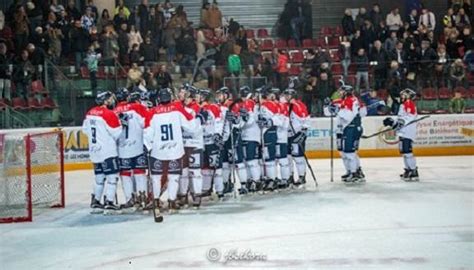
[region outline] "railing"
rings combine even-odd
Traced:
[[[34,126],[34,125],[33,121],[24,114],[16,110],[9,106],[6,106],[2,112],[0,113],[1,117],[1,123],[2,128],[8,129],[13,128],[26,128]]]

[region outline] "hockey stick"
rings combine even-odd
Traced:
[[[313,179],[315,183],[315,186],[318,187],[318,183],[315,176],[314,172],[309,162],[307,157],[301,144],[299,144],[303,151],[303,156],[309,169]],[[289,123],[293,133],[296,135],[296,133],[291,120],[291,114],[293,106],[294,105],[290,103],[289,110]]]
[[[330,131],[331,135],[330,138],[331,142],[330,143],[330,152],[331,150],[330,157],[330,181],[333,182],[334,182],[334,136],[334,114],[331,113],[330,118]]]
[[[263,128],[260,128],[261,149],[261,160],[263,168],[263,178],[265,179],[267,178],[267,174],[265,161],[264,152],[265,144]],[[262,99],[261,95],[262,95],[260,91],[258,94],[259,111],[258,115],[260,116],[262,113],[262,104],[261,99]]]
[[[157,223],[161,223],[163,220],[163,216],[160,214],[158,217],[156,211],[156,210],[159,206],[157,204],[153,194],[154,194],[153,187],[153,183],[152,185],[152,191],[153,213],[154,221]],[[151,177],[151,161],[150,163],[151,152],[147,152],[146,154],[147,156],[148,164],[148,171],[147,175],[150,180],[153,181]],[[162,194],[162,192],[164,189],[161,190],[160,191],[160,198]],[[161,180],[162,179],[158,180],[161,181]],[[159,201],[159,198],[158,199]]]
[[[395,130],[391,127],[386,129],[385,129],[381,131],[374,133],[370,135],[362,135],[361,137],[362,139],[366,139],[374,137],[387,132]],[[424,116],[419,118],[412,121],[411,121],[402,127],[405,127],[423,120],[429,118],[430,116],[431,115],[426,115]]]

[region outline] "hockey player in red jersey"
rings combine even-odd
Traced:
[[[117,141],[122,131],[122,127],[119,119],[116,114],[112,111],[115,105],[115,98],[112,92],[107,91],[97,94],[96,101],[97,106],[88,111],[82,126],[82,132],[88,136],[90,158],[94,166],[95,181],[94,188],[91,200],[91,206],[94,212],[102,212],[102,208],[109,210],[118,210],[121,208],[114,204],[119,173],[118,150]],[[100,203],[104,190],[104,185],[107,180],[107,188],[105,192],[104,205]]]
[[[290,155],[295,165],[298,179],[294,179],[293,174],[293,165],[290,161],[290,182],[297,187],[306,183],[306,163],[304,155],[307,134],[306,133],[309,126],[309,114],[306,105],[296,97],[296,90],[289,88],[284,91],[283,96],[282,103],[288,103],[289,121],[289,137]]]
[[[416,93],[412,90],[407,88],[401,91],[400,95],[402,99],[402,103],[399,110],[396,120],[390,117],[384,118],[383,125],[391,127],[396,131],[399,138],[399,148],[404,160],[404,173],[400,175],[401,179],[405,181],[419,181],[419,177],[415,158],[413,154],[413,142],[416,137],[416,124],[406,125],[417,119],[417,109],[414,100]]]
[[[176,201],[182,167],[182,159],[184,155],[184,148],[182,131],[192,132],[196,129],[196,125],[190,114],[184,111],[184,107],[172,102],[172,94],[170,89],[165,88],[158,91],[158,106],[151,110],[149,115],[145,124],[144,139],[144,144],[150,155],[149,160],[153,188],[155,220],[159,222],[163,219],[159,212],[159,200],[161,193],[161,179],[163,175],[167,175],[168,183],[168,188],[169,208],[171,213],[178,209]],[[203,116],[198,114],[197,117],[204,121]]]
[[[142,210],[146,205],[147,189],[147,180],[145,175],[147,167],[147,159],[143,150],[143,132],[148,112],[146,107],[139,102],[140,93],[133,93],[131,96],[126,88],[119,88],[116,93],[118,104],[114,111],[118,115],[123,127],[123,131],[118,141],[120,175],[126,202],[120,207],[123,209],[133,208],[137,201]],[[138,195],[133,193],[134,181],[136,188]]]

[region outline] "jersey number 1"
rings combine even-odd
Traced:
[[[167,124],[169,125],[161,125],[161,134],[162,132],[161,140],[164,141],[173,140],[173,135],[172,124]]]

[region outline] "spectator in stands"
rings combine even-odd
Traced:
[[[384,43],[384,49],[388,52],[390,52],[394,50],[397,42],[398,42],[397,32],[393,31],[391,31],[390,34],[390,38],[386,39]]]
[[[114,16],[119,15],[121,10],[125,17],[127,20],[130,15],[130,11],[127,6],[126,7],[123,0],[119,0],[114,12]]]
[[[369,91],[361,94],[361,99],[366,106],[367,110],[367,116],[375,116],[380,114],[381,108],[383,108],[385,103],[382,99],[377,96],[377,90],[373,89]]]
[[[462,32],[461,33],[461,39],[462,43],[461,44],[464,48],[465,52],[466,51],[474,49],[474,35],[472,34],[471,27],[467,26],[465,27],[464,27]]]
[[[243,52],[247,52],[248,50],[248,41],[246,31],[244,27],[242,26],[240,26],[240,27],[235,38],[235,43],[241,47]]]
[[[182,36],[178,39],[177,46],[177,52],[182,55],[181,59],[179,63],[180,67],[181,75],[182,78],[186,78],[186,70],[189,70],[191,74],[193,72],[193,68],[196,62],[196,44],[193,35],[193,28],[187,28],[184,32]]]
[[[98,70],[98,64],[100,57],[101,59],[101,54],[98,54],[95,50],[93,46],[90,46],[87,55],[85,59],[86,64],[89,71],[91,85],[91,89],[94,97],[96,94],[97,83],[97,79],[96,74]]]
[[[93,18],[95,23],[97,23],[99,13],[97,7],[94,2],[93,0],[87,0],[86,10],[88,8],[92,9],[91,10],[92,18]]]
[[[146,37],[144,42],[140,47],[140,54],[144,62],[145,66],[150,66],[154,64],[154,62],[158,62],[158,49],[155,44],[152,43],[150,37]]]
[[[395,8],[387,15],[386,20],[386,24],[388,27],[390,31],[398,31],[403,25],[403,23],[401,17],[399,13],[399,9],[397,8]]]
[[[304,84],[302,88],[302,101],[306,106],[308,110],[308,113],[311,115],[315,113],[313,109],[314,99],[316,94],[316,90],[317,78],[315,77],[309,77],[309,78]]]
[[[361,7],[357,16],[356,15],[355,25],[356,29],[362,29],[362,28],[364,25],[366,20],[369,20],[370,22],[370,18],[369,15],[368,15],[365,7]]]
[[[430,43],[429,40],[424,39],[421,43],[421,48],[419,48],[420,64],[419,66],[420,70],[419,82],[422,88],[423,87],[431,86],[431,82],[433,71],[434,64],[436,61],[436,52],[430,47]]]
[[[180,35],[180,28],[176,28],[168,27],[164,30],[164,45],[167,49],[167,60],[168,64],[173,64],[175,59],[176,53],[176,40]]]
[[[227,62],[228,64],[228,72],[229,72],[231,76],[236,77],[240,76],[242,70],[242,66],[240,57],[240,53],[241,49],[240,46],[236,45],[234,47],[233,53],[229,54]]]
[[[206,44],[209,44],[204,34],[204,26],[202,25],[200,25],[197,30],[196,35],[196,46],[197,50],[196,55],[197,59],[202,58],[202,57],[206,50]]]
[[[26,100],[28,93],[28,88],[31,84],[32,79],[34,75],[35,69],[29,60],[29,55],[27,50],[22,50],[21,54],[15,63],[14,66],[12,78],[16,86],[15,96],[24,98]]]
[[[459,35],[457,31],[452,31],[450,34],[448,39],[446,43],[446,50],[450,58],[453,59],[460,58],[459,50],[461,43],[462,45],[462,40],[458,39]]]
[[[419,26],[422,25],[426,26],[429,31],[434,31],[436,24],[436,19],[434,14],[426,8],[423,8],[419,20]]]
[[[39,26],[35,29],[34,28],[35,31],[31,33],[30,38],[30,43],[32,43],[37,47],[41,48],[46,51],[48,50],[49,44],[49,40],[47,36],[43,31],[43,28]]]
[[[374,4],[372,9],[370,12],[370,17],[371,23],[375,26],[379,25],[381,21],[385,20],[384,19],[380,9],[380,5],[376,3],[377,4]]]
[[[329,74],[324,72],[322,72],[319,76],[319,77],[317,81],[315,94],[316,112],[312,113],[321,116],[323,115],[323,108],[324,100],[329,97],[331,97],[332,93],[333,93],[335,88],[333,82],[330,78]]]
[[[95,21],[93,16],[92,9],[91,7],[87,7],[86,10],[85,14],[81,17],[81,24],[84,29],[88,32],[90,32],[91,28],[94,26],[95,26]]]
[[[469,72],[474,73],[474,51],[471,49],[466,52],[463,60],[467,66],[468,73]]]
[[[116,28],[122,25],[123,24],[128,24],[128,17],[125,12],[125,8],[123,7],[118,7],[118,12],[114,17],[113,22]]]
[[[102,12],[98,25],[99,32],[102,32],[100,31],[104,30],[107,25],[112,24],[112,20],[107,9],[104,9]]]
[[[87,31],[83,28],[82,29],[81,21],[77,20],[74,25],[69,34],[70,36],[71,47],[71,51],[75,56],[75,60],[76,70],[79,70],[82,62],[85,56],[85,54],[89,46],[89,35]]]
[[[454,94],[454,97],[450,100],[449,107],[449,111],[451,114],[456,113],[454,114],[459,114],[464,113],[466,105],[463,97],[461,92],[457,90]]]
[[[378,40],[376,40],[372,49],[370,52],[369,58],[371,63],[369,63],[373,66],[375,85],[375,90],[381,89],[385,87],[385,83],[387,76],[387,68],[389,59],[387,51],[383,48],[381,42]]]
[[[389,29],[386,24],[385,20],[381,20],[383,21],[380,21],[379,25],[375,27],[376,33],[376,39],[381,40],[379,41],[383,42],[388,38],[389,34]]]
[[[156,79],[158,87],[165,88],[172,87],[172,78],[167,69],[166,64],[165,66],[164,64],[160,66]]]
[[[139,47],[143,42],[143,39],[140,33],[135,27],[135,25],[130,25],[130,29],[128,35],[128,40],[129,48],[132,48],[133,44],[138,44]]]
[[[447,81],[449,65],[449,58],[446,52],[446,48],[444,44],[441,44],[437,49],[437,60],[435,66],[435,80],[437,87],[443,87],[447,86]]]
[[[386,52],[389,54],[389,59],[392,60],[397,61],[401,68],[406,72],[406,66],[407,56],[407,52],[403,49],[404,45],[402,41],[398,40],[395,46],[395,49],[390,52]]]
[[[348,36],[343,36],[342,38],[341,45],[339,50],[341,57],[341,64],[343,68],[343,71],[344,79],[347,79],[349,67],[351,63],[351,54],[352,56],[351,49],[351,42],[349,42],[349,40]]]
[[[467,88],[467,84],[465,68],[463,63],[461,59],[457,58],[451,65],[449,70],[449,74],[450,78],[451,88],[455,88],[459,86],[461,86],[465,88]]]
[[[0,99],[3,98],[10,99],[11,97],[10,89],[11,89],[10,83],[11,73],[9,66],[11,63],[8,55],[7,54],[7,47],[5,43],[4,42],[0,42]]]
[[[159,48],[161,47],[161,43],[162,33],[164,26],[164,16],[161,9],[160,5],[155,5],[155,7],[150,7],[150,17],[149,15],[150,24],[149,35],[151,35],[152,43],[153,43]]]
[[[14,15],[14,20],[13,27],[15,32],[14,39],[15,46],[17,54],[23,50],[26,46],[28,42],[29,32],[29,23],[25,10],[23,6],[19,6],[21,7],[18,7]]]
[[[118,31],[117,36],[118,34],[117,40],[119,48],[119,61],[122,65],[125,64],[128,52],[129,52],[129,47],[128,36],[127,27],[128,27],[126,23],[122,23]]]
[[[28,52],[29,58],[30,63],[36,68],[36,73],[39,73],[40,67],[38,66],[43,66],[45,63],[46,54],[44,50],[40,47],[36,47],[33,43],[29,43],[26,48]]]
[[[470,20],[468,15],[466,14],[464,9],[462,8],[461,8],[456,16],[456,27],[458,27],[458,29],[461,29],[465,27],[466,26],[470,26]]]
[[[62,48],[61,42],[64,37],[61,30],[58,28],[50,27],[48,28],[47,29],[47,34],[49,41],[48,55],[51,57],[51,61],[56,64],[59,64]]]
[[[69,0],[65,11],[72,20],[79,20],[81,16],[81,15],[80,11],[76,8],[75,4],[75,0]]]
[[[209,2],[205,1],[204,2],[201,9],[200,20],[200,25],[204,25],[204,26],[208,27],[207,24],[209,14],[208,13],[211,6],[211,4]]]
[[[184,13],[184,9],[182,5],[179,5],[176,10],[176,12],[172,12],[172,16],[167,26],[169,28],[179,28],[183,29],[188,27],[189,23],[187,20],[187,15],[185,11]]]
[[[100,37],[100,42],[103,53],[103,58],[105,67],[106,66],[114,66],[114,60],[117,59],[120,48],[118,44],[118,35],[115,31],[112,25],[107,25],[104,30],[104,32]]]
[[[362,27],[361,32],[361,36],[363,37],[365,45],[367,50],[369,50],[371,49],[373,44],[377,37],[376,32],[374,27],[369,19],[367,19],[364,21],[364,25]]]
[[[417,9],[412,9],[410,13],[407,18],[407,22],[409,27],[408,28],[409,31],[412,32],[416,31],[418,28],[419,20],[418,16],[418,12]]]
[[[289,59],[286,50],[282,49],[278,51],[278,55],[277,53],[278,58],[277,62],[276,69],[277,84],[280,89],[284,89],[284,86],[285,88],[288,77],[288,71],[289,73],[288,67],[288,63]]]
[[[63,9],[64,11],[64,6],[60,4],[59,5],[57,0],[53,0],[51,1],[50,10],[53,12],[57,14],[60,14]]]
[[[139,31],[143,37],[144,36],[145,36],[148,31],[149,27],[149,20],[148,22],[149,14],[149,9],[148,0],[142,0],[140,5],[138,7],[139,25]]]
[[[129,17],[128,16],[128,21],[129,27],[134,26],[137,31],[139,30],[141,26],[140,22],[140,18],[138,12],[138,6],[134,6],[136,7],[133,7],[132,11]]]
[[[454,12],[453,8],[448,8],[447,13],[443,18],[442,21],[443,26],[446,30],[446,28],[451,29],[454,27],[456,27],[456,16],[454,13]]]
[[[342,26],[344,34],[344,35],[352,37],[356,31],[355,23],[352,17],[352,13],[350,9],[346,9],[345,12],[344,16],[342,20]]]
[[[142,72],[138,66],[139,65],[135,62],[132,62],[132,65],[128,72],[127,77],[127,88],[138,86],[142,79]]]
[[[356,91],[360,93],[360,88],[361,80],[363,80],[364,81],[366,90],[370,89],[369,88],[369,77],[368,73],[369,65],[369,61],[364,49],[360,48],[358,51],[357,55],[353,58],[353,62],[355,63],[356,67]]]
[[[205,18],[204,22],[208,28],[213,29],[217,28],[222,27],[222,14],[220,10],[216,1],[214,1],[211,5],[211,6],[207,13],[207,18]]]
[[[369,45],[365,44],[365,40],[362,38],[360,30],[356,30],[354,35],[351,41],[351,45],[352,55],[356,55],[361,48],[365,49]]]
[[[140,54],[139,45],[135,43],[136,44],[133,44],[129,54],[129,61],[132,63],[139,63],[143,60],[141,55]]]
[[[395,115],[398,114],[399,109],[400,105],[400,92],[402,88],[402,83],[400,77],[395,76],[397,74],[396,73],[391,76],[390,75],[390,79],[388,83],[388,87],[389,99],[387,100],[387,104],[391,104],[391,113]],[[408,85],[405,87],[409,87]],[[415,88],[410,88],[413,89]]]

